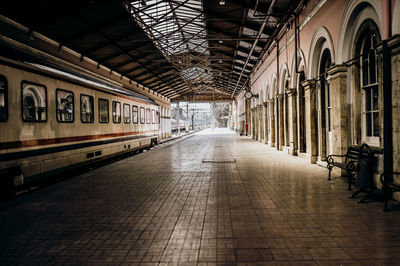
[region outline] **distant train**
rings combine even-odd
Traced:
[[[12,182],[15,186],[41,175],[53,173],[90,162],[123,153],[148,148],[158,143],[160,131],[160,109],[158,104],[151,99],[122,87],[117,84],[65,66],[56,65],[42,60],[31,58],[22,60],[17,58],[0,57],[0,185]]]

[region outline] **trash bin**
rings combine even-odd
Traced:
[[[356,186],[362,189],[369,189],[374,186],[373,185],[373,160],[371,160],[371,158],[362,157],[358,159],[358,169],[359,169],[357,173]]]

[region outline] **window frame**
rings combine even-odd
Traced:
[[[74,93],[71,91],[59,88],[58,89],[57,87],[55,96],[56,100],[56,119],[58,123],[74,123],[75,121],[75,100]],[[67,92],[72,94],[72,120],[70,121],[63,121],[59,120],[58,113],[59,111],[58,92],[61,91]]]
[[[151,112],[150,108],[146,108],[146,124],[151,124]]]
[[[131,124],[131,109],[130,104],[127,103],[123,103],[122,114],[124,122],[124,124]],[[125,122],[125,106],[129,106],[128,107],[129,121],[127,122]]]
[[[5,75],[0,75],[0,79],[4,79],[5,86],[4,87],[4,105],[5,117],[4,119],[0,119],[0,122],[6,122],[8,119],[8,81]]]
[[[140,117],[139,115],[140,120],[140,124],[145,124],[146,122],[146,112],[144,107],[140,107]],[[142,109],[143,111],[143,118],[142,115]]]
[[[155,116],[155,110],[153,109],[151,110],[152,114],[152,124],[155,124],[156,117]]]
[[[138,124],[139,122],[139,118],[140,120],[139,115],[139,110],[138,106],[134,105],[132,105],[132,123],[134,124]],[[133,118],[134,117],[133,114],[135,112],[134,109],[133,111],[134,107],[136,107],[136,123]]]
[[[356,40],[356,44],[358,47],[358,53],[359,59],[358,72],[361,103],[361,108],[360,112],[361,118],[361,140],[371,146],[379,147],[381,134],[381,125],[379,116],[382,111],[379,106],[379,100],[381,91],[379,84],[379,73],[378,56],[373,47],[380,42],[380,38],[379,31],[374,23],[367,20],[359,29],[360,35]],[[373,61],[374,65],[374,76],[375,82],[372,83],[371,78],[371,57],[370,59],[371,51],[374,55]],[[373,109],[373,97],[375,88],[377,92],[378,109]],[[369,122],[371,129],[371,136],[368,130],[368,114],[370,114]],[[367,100],[370,101],[371,106],[370,110],[367,111]],[[365,45],[369,45],[370,49],[366,54],[365,52]],[[378,115],[377,124],[374,123],[374,114]],[[377,127],[378,135],[374,135],[375,126]],[[367,99],[367,89],[371,98]]]
[[[22,121],[24,122],[43,123],[47,122],[48,120],[48,102],[47,97],[48,99],[47,91],[47,87],[44,85],[37,83],[25,80],[22,80],[21,83],[21,113]],[[24,83],[25,83],[36,86],[40,86],[44,88],[45,100],[45,107],[46,119],[44,120],[28,120],[24,119],[24,115],[23,112],[24,108],[23,103],[24,97],[23,92],[24,88],[23,87]]]
[[[112,119],[114,124],[120,124],[122,120],[121,107],[121,102],[113,100],[112,103]],[[116,121],[114,118],[113,112],[114,104],[114,103],[119,104],[119,110],[120,112],[119,121]]]
[[[99,123],[108,123],[110,122],[109,115],[109,100],[104,98],[100,98],[99,96],[98,101],[98,119]],[[101,121],[100,118],[101,117],[100,112],[100,101],[104,101],[107,102],[107,121]]]
[[[81,123],[86,123],[84,124],[90,123],[94,123],[95,116],[94,109],[95,111],[94,104],[94,97],[90,95],[84,94],[80,94],[80,117]],[[92,113],[93,111],[92,117],[92,121],[86,122],[88,121],[83,121],[82,118],[82,96],[90,97],[88,98],[93,100],[90,102],[93,104]]]

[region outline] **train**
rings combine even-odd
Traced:
[[[135,92],[108,80],[82,70],[33,56],[5,56],[1,53],[0,58],[0,186],[8,191],[37,179],[42,176],[49,176],[76,167],[121,154],[150,148],[159,142],[160,130],[160,106],[153,99]]]

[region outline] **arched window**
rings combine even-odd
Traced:
[[[362,123],[361,127],[362,131],[362,140],[373,145],[379,145],[379,90],[377,75],[377,56],[375,48],[379,41],[379,35],[376,27],[372,21],[367,20],[361,27],[361,33],[359,36],[357,43],[356,56],[359,57],[359,71],[361,94],[361,119]]]

